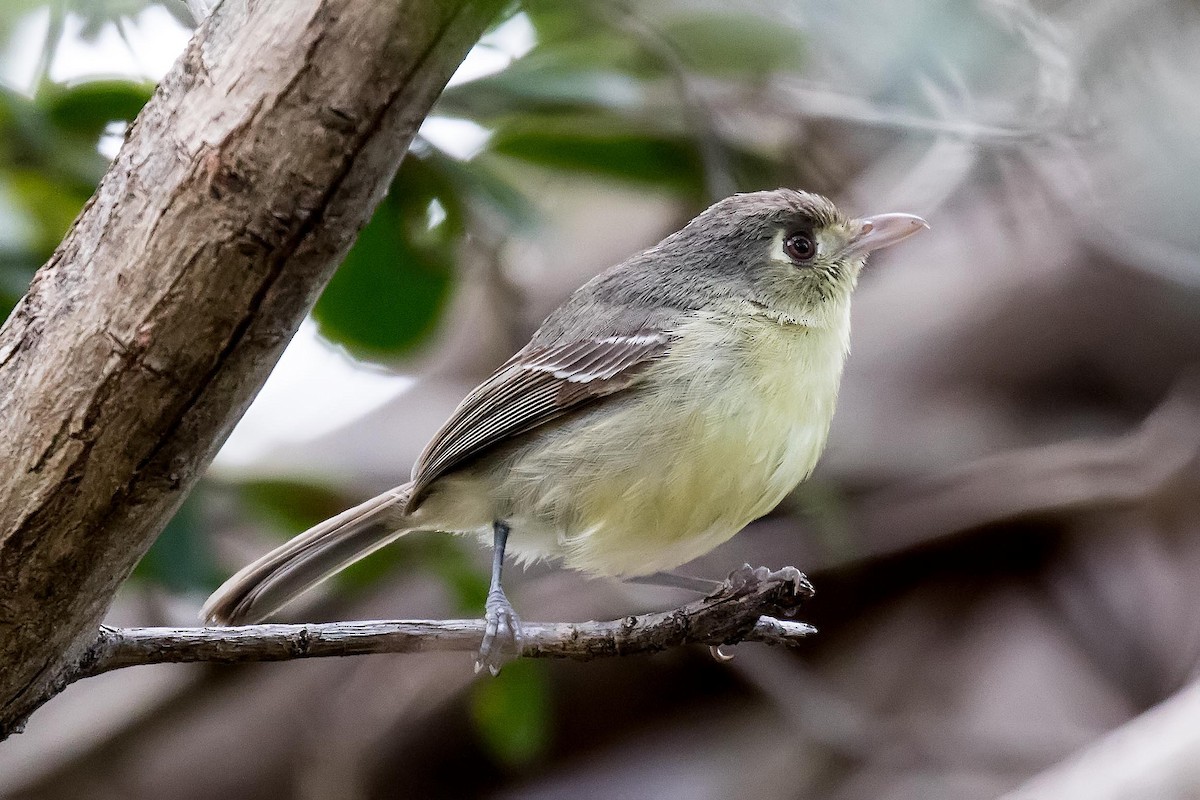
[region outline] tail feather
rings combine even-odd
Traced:
[[[313,527],[243,568],[224,583],[206,602],[201,611],[201,618],[209,623],[229,625],[253,623],[261,620],[301,593],[409,531],[398,523],[410,493],[411,484],[406,484],[369,500]]]

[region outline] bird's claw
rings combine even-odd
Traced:
[[[709,649],[712,659],[718,663],[728,663],[734,659],[734,654],[722,650],[723,645],[710,645]]]
[[[768,571],[764,568],[758,568],[766,573],[762,577],[762,581],[779,581],[788,583],[792,588],[794,597],[809,596],[815,594],[815,589],[805,574],[793,566],[786,566],[778,570]]]
[[[751,567],[748,563],[729,574],[724,588],[736,594],[753,590],[764,583],[773,582],[783,583],[789,585],[793,598],[808,597],[814,593],[814,588],[805,575],[792,565],[776,570],[770,570],[765,567]]]
[[[497,675],[504,663],[520,655],[522,643],[521,627],[519,618],[504,593],[500,592],[490,592],[486,604],[485,615],[486,627],[479,654],[475,663],[476,674],[486,667],[492,676]]]

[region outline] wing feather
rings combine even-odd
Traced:
[[[413,470],[413,488],[408,509],[416,507],[431,482],[485,450],[602,397],[622,391],[637,383],[645,365],[667,353],[671,340],[666,332],[646,329],[634,333],[576,340],[553,346],[525,348],[468,395],[423,451]]]

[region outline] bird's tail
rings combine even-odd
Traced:
[[[405,484],[369,500],[313,527],[243,568],[216,590],[203,606],[200,617],[207,623],[229,625],[254,623],[261,620],[307,589],[408,532],[403,526],[401,509],[406,505],[412,484]]]

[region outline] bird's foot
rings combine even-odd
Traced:
[[[486,627],[480,651],[475,664],[475,671],[479,672],[486,667],[493,676],[497,675],[504,663],[520,655],[522,643],[521,627],[519,618],[502,590],[494,590],[489,593],[485,608]]]
[[[766,583],[776,583],[785,585],[792,599],[810,598],[815,592],[814,587],[804,574],[794,567],[788,566],[778,570],[770,570],[765,567],[752,568],[749,564],[745,564],[731,573],[717,594],[726,593],[738,595],[754,591]]]
[[[734,656],[721,648],[725,645],[733,645],[743,640],[751,629],[765,622],[770,623],[772,632],[779,630],[792,633],[796,623],[784,623],[779,618],[795,616],[804,600],[814,595],[813,587],[804,574],[793,566],[775,570],[745,564],[732,572],[717,591],[706,598],[704,602],[713,605],[727,605],[730,615],[739,615],[742,620],[749,618],[751,623],[729,634],[725,641],[709,648],[714,660],[724,664]],[[758,613],[757,617],[749,616]]]

